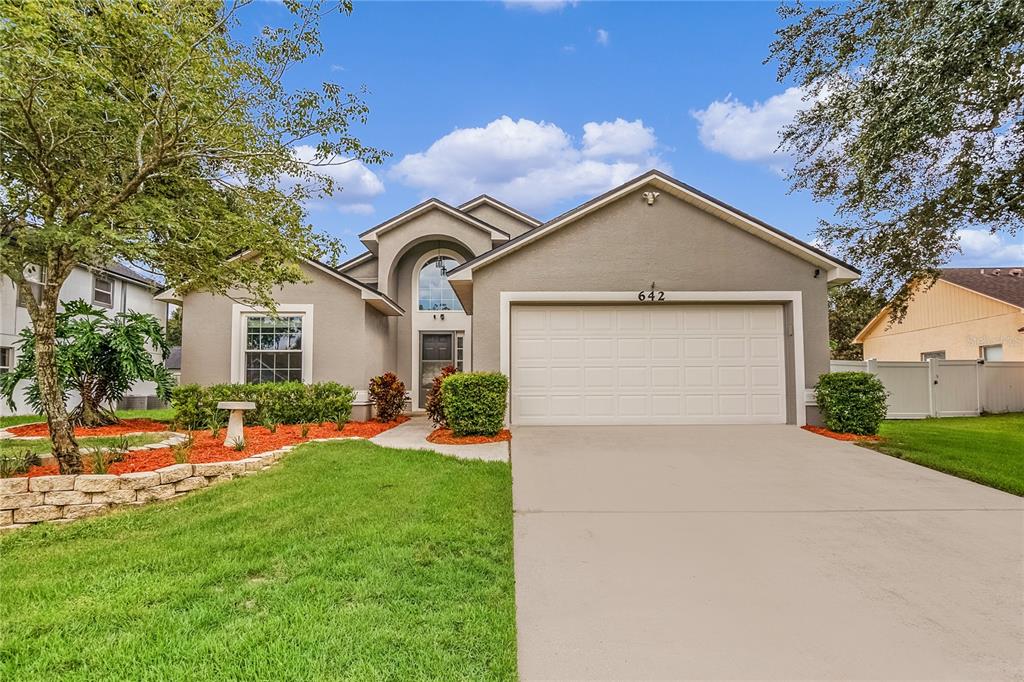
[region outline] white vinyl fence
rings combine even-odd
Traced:
[[[916,419],[930,417],[975,416],[984,412],[991,413],[1018,412],[1024,411],[1024,362],[986,362],[971,360],[931,360],[919,362],[881,361],[870,359],[866,361],[831,361],[831,372],[864,371],[875,373],[889,392],[887,417],[893,419]]]

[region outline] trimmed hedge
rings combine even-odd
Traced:
[[[355,394],[351,387],[332,382],[309,384],[296,382],[253,384],[222,384],[203,387],[193,383],[173,388],[171,402],[175,410],[175,422],[188,429],[205,429],[215,420],[219,423],[226,422],[226,411],[216,409],[217,403],[223,401],[253,401],[257,408],[244,413],[246,425],[346,422],[350,419]]]
[[[443,380],[441,388],[444,412],[448,425],[456,436],[477,435],[493,436],[503,428],[507,402],[508,380],[503,374],[493,372],[454,373]]]
[[[862,435],[876,435],[887,410],[887,393],[883,384],[874,374],[866,372],[838,372],[822,375],[815,388],[817,404],[828,428],[835,432]]]

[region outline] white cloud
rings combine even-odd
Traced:
[[[562,50],[563,52],[569,54],[573,53],[577,50],[576,49],[575,45],[570,44],[562,46]]]
[[[562,200],[597,194],[629,179],[656,165],[669,170],[653,151],[657,143],[653,129],[645,128],[641,121],[590,122],[584,125],[583,143],[579,147],[569,134],[553,123],[502,116],[483,127],[457,129],[437,140],[425,151],[405,156],[392,168],[392,174],[404,183],[457,203],[481,193],[487,193],[530,212],[543,210]]]
[[[608,46],[610,39],[610,35],[608,31],[602,28],[598,28],[596,31],[596,41],[599,45],[604,46]]]
[[[583,154],[588,157],[628,156],[633,157],[646,155],[652,151],[657,143],[653,128],[644,127],[642,120],[638,119],[632,122],[619,118],[612,122],[589,122],[583,125]]]
[[[379,176],[358,160],[350,160],[346,162],[316,166],[311,169],[316,173],[331,178],[334,184],[334,193],[329,197],[324,197],[316,201],[317,204],[332,204],[341,212],[363,214],[373,212],[373,205],[368,201],[385,192],[385,186]],[[316,163],[316,148],[310,145],[299,145],[293,148],[293,152],[299,160],[310,163]],[[295,182],[295,178],[285,178],[284,183]]]
[[[722,100],[713,101],[706,109],[691,112],[699,124],[699,138],[703,145],[711,150],[741,161],[778,161],[783,157],[776,150],[780,141],[780,131],[787,124],[791,122],[799,111],[807,106],[802,88],[792,87],[782,93],[769,98],[763,102],[754,101],[750,106],[729,96]]]
[[[992,233],[983,229],[961,229],[958,233],[961,256],[953,259],[955,264],[965,265],[1018,266],[1024,264],[1024,240],[1019,237],[1008,242],[1004,235]]]
[[[332,72],[336,72],[345,71],[346,69],[343,65],[337,64],[333,64],[329,67]]]
[[[505,7],[511,9],[527,9],[542,13],[547,13],[563,9],[568,6],[574,7],[578,4],[578,0],[505,0]]]

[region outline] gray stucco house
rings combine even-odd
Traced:
[[[511,424],[805,423],[817,421],[810,389],[828,368],[827,287],[857,279],[859,272],[836,258],[663,173],[651,171],[544,223],[485,195],[456,207],[432,198],[359,235],[366,251],[335,269],[311,260],[301,264],[310,282],[280,288],[278,319],[225,298],[196,292],[180,299],[170,290],[161,296],[184,307],[181,382],[203,384],[273,380],[340,381],[362,390],[373,375],[394,370],[409,387],[414,408],[422,407],[431,378],[443,365],[454,364],[465,370],[499,370],[509,375]],[[367,413],[365,391],[359,392],[357,417]]]

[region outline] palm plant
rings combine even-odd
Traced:
[[[121,399],[136,381],[153,381],[156,385],[157,395],[165,400],[169,398],[173,380],[161,361],[169,353],[161,323],[152,315],[130,311],[109,317],[103,310],[79,300],[67,302],[57,317],[56,334],[56,359],[60,388],[66,401],[71,392],[77,392],[81,402],[68,414],[74,425],[95,426],[117,423],[117,418],[111,406]],[[21,381],[27,382],[25,396],[30,406],[38,412],[44,412],[41,392],[36,378],[35,335],[32,326],[26,326],[20,335],[17,365],[8,372],[0,375],[0,393],[13,409],[15,390]]]

